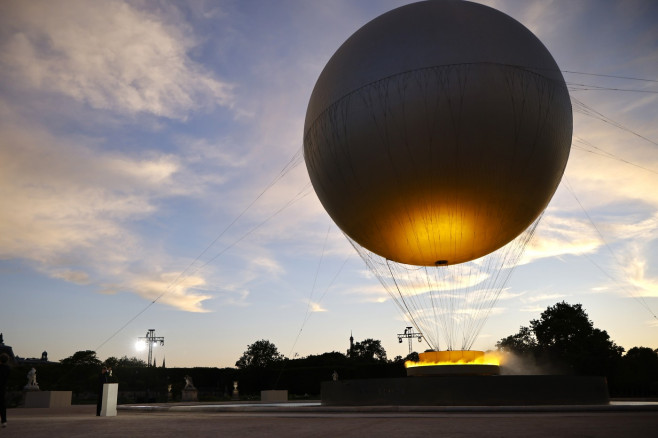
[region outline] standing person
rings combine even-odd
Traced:
[[[1,427],[7,427],[6,403],[5,405],[6,390],[10,369],[8,365],[9,356],[3,353],[4,354],[0,354],[0,413]]]
[[[103,385],[108,382],[108,368],[104,366],[101,371],[98,382],[99,383],[98,387],[97,410],[96,416],[100,416],[102,405],[103,389]]]

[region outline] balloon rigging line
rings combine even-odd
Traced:
[[[307,320],[309,315],[315,289],[317,285],[317,281],[324,256],[328,239],[329,233],[331,229],[331,225],[329,225],[326,233],[322,248],[322,251],[317,265],[309,298],[307,304],[306,312],[304,316],[303,322],[299,332],[300,334]]]
[[[342,271],[347,262],[351,257],[353,253],[348,253],[346,257],[338,270],[323,293],[318,300],[319,304],[323,299],[326,294],[337,278]]]
[[[255,231],[268,222],[288,207],[309,195],[311,191],[307,191],[311,183],[307,183],[293,198],[265,219],[246,232],[236,240],[226,246],[212,257],[189,274],[183,278],[183,280],[202,269],[223,254],[243,240]],[[161,295],[162,297],[166,292]]]
[[[655,145],[658,145],[656,142],[605,116],[572,96],[577,111],[589,116],[600,120],[622,130],[630,133]],[[601,152],[592,151],[580,146],[575,149],[617,160],[630,165],[634,166],[652,173],[658,174],[658,172],[616,156],[599,148],[592,144],[580,138],[576,137],[576,139],[584,144]],[[632,297],[638,301],[656,320],[658,317],[652,310],[642,296],[635,294],[630,291],[618,280],[600,266],[590,257],[584,254],[587,259],[595,266],[616,283]],[[579,200],[565,176],[565,186],[575,199],[604,244],[615,260],[620,267],[621,264],[587,211]],[[641,80],[651,82],[658,82],[658,80],[652,80],[633,78],[622,78],[626,79]],[[637,286],[633,285],[634,288],[637,292]],[[594,75],[597,76],[607,76],[605,75]]]
[[[194,270],[184,277],[181,278],[182,274],[177,277],[176,281],[183,281],[203,268],[234,246],[274,217],[286,208],[309,194],[307,193],[300,197],[299,193],[294,198],[270,216],[247,232],[240,237],[206,262]],[[162,293],[147,305],[139,312],[134,317],[129,320],[95,349],[98,350],[119,333],[165,295],[171,291],[171,288],[175,285],[173,281],[168,287],[166,291]],[[184,271],[185,272],[190,268],[192,264]],[[306,185],[305,189],[307,189],[309,184]]]
[[[309,312],[310,303],[314,292],[321,264],[324,257],[325,250],[331,225],[328,228],[320,259],[318,263],[311,293],[311,298],[308,303],[306,313],[299,330],[288,354],[288,357],[290,357],[297,344],[305,326],[313,312]],[[345,265],[349,259],[351,254],[348,254],[338,270],[320,297],[317,302],[318,306],[337,278],[342,271]],[[275,388],[282,374],[286,367],[285,361],[275,382]]]
[[[654,145],[658,146],[658,142],[657,142],[646,137],[620,123],[606,116],[592,108],[576,98],[571,96],[572,103],[574,104],[574,111],[578,112],[596,119],[622,130],[632,134]]]
[[[386,258],[386,264],[389,270],[389,272],[394,283],[397,291],[400,296],[403,305],[407,312],[408,317],[410,318],[412,323],[416,328],[419,332],[423,332],[408,307],[407,303],[404,299],[397,281],[396,278],[391,269],[391,261]],[[424,338],[426,341],[427,342],[427,338]]]
[[[289,357],[294,350],[297,343],[304,327],[308,319],[312,300],[317,281],[318,276],[320,268],[325,251],[329,233],[331,228],[331,224],[327,230],[322,248],[322,250],[315,273],[312,287],[310,296],[307,305],[306,312],[303,319],[302,324],[288,354]],[[274,388],[275,388],[283,372],[287,365],[284,363],[275,382]]]
[[[226,233],[252,206],[273,186],[291,170],[304,160],[300,160],[300,148],[293,156],[275,178],[257,195],[255,199],[242,210],[224,229],[174,280],[170,283],[162,294],[154,300],[154,303],[161,298],[164,294],[168,293],[169,289],[178,283],[182,276]],[[189,277],[189,275],[181,279],[184,279]]]
[[[255,199],[242,210],[238,216],[234,218],[232,222],[228,225],[222,231],[186,268],[175,280],[171,282],[167,289],[167,290],[178,282],[179,278],[189,269],[234,225],[263,195],[281,179],[291,170],[301,163],[300,156],[301,148],[293,156],[275,178],[259,193]]]
[[[658,175],[658,171],[651,169],[645,167],[618,157],[612,156],[602,153],[597,153],[597,152],[580,147],[575,147],[574,145],[574,149],[600,156],[615,160],[641,169]]]
[[[181,279],[184,280],[202,269],[244,239],[291,205],[307,196],[310,192],[303,193],[311,185],[308,182],[303,189],[299,191],[296,195],[283,206],[244,234],[233,242],[225,247],[211,258],[191,272],[186,276]],[[148,308],[160,298],[169,292],[167,291],[163,293],[155,300],[146,307]]]
[[[620,79],[633,80],[637,81],[652,82],[658,83],[658,80],[652,79],[640,78],[623,76],[611,75],[591,73],[580,72],[565,70],[560,70],[564,73],[584,75],[613,78]]]
[[[408,307],[405,312],[405,308],[406,304],[401,291],[396,285],[397,294],[401,297],[398,299],[389,289],[384,280],[384,276],[377,267],[374,255],[351,239],[346,233],[345,236],[373,274],[378,278],[380,282],[394,302],[399,313],[403,319],[411,320],[415,328],[424,335],[423,340],[427,343],[429,347],[433,349],[435,348],[430,342],[425,332],[421,329],[422,325],[418,324],[413,318]],[[391,267],[388,263],[388,260],[384,259],[388,269],[390,277],[395,284],[395,275],[391,273]]]
[[[300,199],[308,195],[307,193],[299,198],[301,192],[310,186],[310,182],[290,201],[277,211],[223,250],[201,266],[184,277],[183,276],[243,215],[272,187],[293,169],[303,162],[303,157],[302,150],[300,147],[294,154],[279,173],[256,197],[251,203],[247,205],[237,217],[227,226],[221,232],[180,274],[168,284],[164,291],[124,324],[116,331],[96,348],[96,351],[100,349],[108,342],[124,329],[164,296],[170,292],[173,287],[201,269],[254,231],[289,206]]]
[[[658,90],[627,89],[608,87],[594,85],[588,84],[583,84],[568,82],[566,82],[567,86],[570,91],[609,91],[632,92],[645,93],[654,94],[658,94]]]
[[[572,145],[573,148],[581,151],[590,153],[596,155],[619,161],[624,163],[658,175],[658,171],[648,168],[633,162],[627,160],[605,151],[583,139],[578,137],[575,137],[576,140],[584,144],[589,147],[593,148],[599,151],[599,152],[591,150],[579,145]]]
[[[338,276],[339,276],[350,257],[352,254],[348,254],[344,260],[340,267],[318,300],[317,304],[321,303],[323,299],[326,294],[330,289]],[[304,328],[307,322],[310,317],[314,312],[308,312],[304,320],[296,338],[289,354],[293,351]]]
[[[565,177],[565,186],[575,199],[606,248],[610,253],[616,262],[618,266],[623,266],[609,245],[601,232],[573,190],[566,176]],[[633,298],[637,300],[653,317],[653,318],[658,320],[658,316],[654,313],[642,295],[631,293],[621,282],[606,271],[585,254],[586,258],[607,276],[615,282]],[[637,291],[637,286],[631,284],[636,291]]]

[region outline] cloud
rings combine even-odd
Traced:
[[[178,165],[175,158],[165,155],[154,155],[149,158],[137,159],[115,153],[105,153],[94,150],[83,142],[72,138],[64,139],[55,137],[35,126],[23,126],[16,119],[0,124],[3,135],[0,141],[0,194],[6,207],[0,214],[0,258],[23,258],[52,263],[58,255],[69,253],[76,248],[92,248],[100,242],[112,240],[131,247],[132,238],[120,224],[125,221],[138,219],[150,214],[156,209],[153,201],[164,194],[172,184]]]
[[[205,281],[202,277],[193,275],[187,276],[180,276],[180,272],[167,272],[169,273],[152,274],[149,276],[137,277],[130,280],[123,286],[147,299],[152,300],[189,312],[209,312],[201,306],[204,301],[210,299],[211,295],[194,291],[205,285]]]
[[[534,313],[538,314],[546,310],[546,308],[541,306],[521,306],[518,310],[522,312],[527,312]]]
[[[173,274],[150,274],[138,265],[148,260],[155,265],[172,263],[168,256],[153,249],[154,243],[144,244],[144,237],[132,231],[132,225],[151,216],[159,210],[159,203],[168,198],[184,195],[190,186],[182,187],[176,182],[179,175],[187,173],[179,158],[166,153],[143,152],[136,157],[100,148],[104,140],[73,135],[57,137],[37,124],[27,122],[2,106],[0,125],[0,197],[3,207],[0,212],[0,259],[22,259],[32,262],[36,269],[52,277],[79,284],[100,288],[105,292],[128,290],[150,300],[164,291]],[[197,274],[170,288],[160,302],[183,310],[197,312],[204,311],[202,304],[211,295],[198,293],[193,290],[205,284],[205,280]],[[114,284],[121,278],[120,286],[99,286],[105,283]],[[143,270],[141,274],[134,273],[137,268]]]
[[[89,275],[85,272],[81,271],[76,271],[68,269],[63,270],[55,271],[50,274],[56,278],[60,278],[66,281],[82,285],[86,285],[90,283],[90,279]]]
[[[563,256],[569,254],[580,255],[594,252],[603,244],[588,221],[559,216],[554,214],[547,214],[542,219],[533,238],[527,246],[519,264],[526,264],[542,258]]]
[[[190,53],[198,44],[191,30],[172,5],[145,11],[128,2],[108,1],[93,5],[85,1],[51,2],[36,0],[32,2],[5,2],[0,5],[0,79],[13,85],[0,96],[0,197],[0,259],[23,259],[45,275],[112,293],[128,290],[150,300],[164,291],[171,272],[158,266],[181,265],[180,260],[173,260],[140,226],[153,223],[154,215],[176,198],[205,196],[205,188],[226,182],[208,163],[231,167],[242,166],[239,155],[219,152],[206,140],[187,139],[194,147],[155,149],[132,139],[131,147],[120,144],[125,137],[125,118],[141,114],[184,120],[196,110],[233,106],[233,88],[192,60]],[[200,312],[210,295],[194,291],[204,285],[213,268],[207,268],[172,286],[158,302],[187,311]],[[139,126],[145,133],[156,134],[167,126],[158,122]],[[261,259],[260,264],[274,273],[277,262]],[[73,100],[85,107],[84,111],[70,109]]]
[[[283,267],[273,258],[261,256],[253,260],[253,264],[257,270],[263,271],[267,272],[272,275],[281,275],[284,271]]]
[[[630,240],[637,243],[642,242],[646,243],[658,239],[658,210],[652,214],[652,216],[642,220],[623,223],[615,223],[607,227],[613,236],[619,239]]]
[[[626,292],[635,297],[649,297],[658,298],[658,277],[651,277],[647,275],[647,267],[648,263],[645,257],[639,254],[637,254],[625,263],[624,268],[627,278],[632,290],[626,290]]]
[[[542,301],[554,301],[559,300],[567,296],[566,294],[556,293],[543,293],[545,294],[533,295],[528,295],[521,299],[522,302],[527,303],[534,303]]]
[[[231,294],[223,294],[223,303],[227,305],[236,306],[248,306],[247,299],[250,295],[250,291],[246,289],[241,289],[239,290],[235,290],[231,291]]]
[[[94,108],[128,114],[146,113],[168,118],[185,119],[190,111],[220,105],[229,107],[233,104],[232,85],[221,81],[191,59],[188,53],[196,43],[190,31],[184,25],[168,23],[165,16],[156,12],[147,12],[123,1],[111,0],[95,3],[79,0],[61,1],[35,0],[28,2],[6,2],[2,8],[3,43],[0,47],[0,68],[6,80],[11,80],[15,87],[63,95]]]
[[[516,299],[520,297],[522,297],[527,293],[525,292],[512,292],[510,288],[504,288],[499,294],[497,300],[498,301],[512,299]]]
[[[328,310],[327,309],[322,307],[319,302],[309,302],[310,311],[313,312],[325,312]]]
[[[344,288],[344,293],[361,296],[364,302],[377,303],[382,303],[388,301],[391,297],[381,285],[377,282],[372,282],[359,285],[354,285]]]

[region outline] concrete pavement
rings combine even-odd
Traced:
[[[56,409],[20,408],[8,410],[8,427],[0,430],[0,438],[21,437],[37,438],[116,437],[128,438],[254,437],[414,437],[429,436],[452,437],[579,437],[630,437],[634,438],[655,437],[658,431],[658,409],[645,410],[631,409],[599,411],[593,410],[504,410],[479,410],[443,411],[424,408],[416,410],[393,407],[330,409],[317,406],[265,407],[243,405],[242,408],[208,408],[219,405],[202,404],[194,405],[205,409],[183,409],[153,410],[158,406],[168,408],[186,405],[142,405],[143,409],[120,409],[116,417],[95,417],[95,406],[76,406]]]

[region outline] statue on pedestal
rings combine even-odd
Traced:
[[[26,386],[25,384],[24,390],[33,391],[38,391],[40,390],[36,379],[36,370],[33,366],[29,372],[28,372],[27,376],[28,380]]]
[[[198,391],[193,384],[192,377],[187,374],[184,378],[186,384],[182,391],[182,401],[194,401],[194,402],[198,401]]]
[[[193,381],[191,376],[187,375],[184,378],[186,383],[184,389],[196,389],[193,384]]]
[[[233,384],[233,389],[231,399],[234,400],[239,400],[239,394],[238,385],[238,381],[234,381]]]

